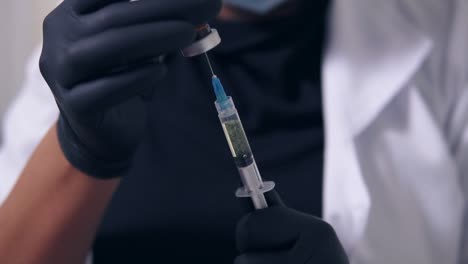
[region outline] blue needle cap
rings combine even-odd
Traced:
[[[228,100],[228,98],[225,91],[223,86],[219,78],[215,75],[212,78],[212,83],[217,100],[217,102],[221,104],[226,101]]]

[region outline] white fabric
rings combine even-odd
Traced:
[[[324,97],[326,129],[324,216],[336,229],[354,264],[437,264],[444,263],[453,264],[468,263],[467,230],[464,226],[465,193],[468,189],[468,51],[468,0],[336,0],[332,9],[329,44],[324,65]],[[5,120],[5,145],[0,151],[0,199],[6,196],[28,158],[44,133],[56,119],[58,112],[48,89],[39,74],[36,55],[32,60],[26,83]]]
[[[468,31],[468,2],[464,0],[437,1],[433,0],[344,0],[336,1],[332,10],[330,41],[324,67],[324,97],[327,133],[325,184],[325,218],[332,223],[344,243],[353,263],[415,263],[419,264],[468,263],[468,258],[460,259],[461,252],[468,253],[468,248],[462,249],[463,232],[464,194],[468,187],[465,179],[468,173],[468,124],[467,57]]]
[[[24,77],[24,65],[31,50],[38,42],[40,38],[40,31],[42,27],[41,21],[47,12],[55,4],[56,0],[23,0],[19,1],[1,1],[0,14],[1,21],[0,26],[0,34],[1,38],[0,45],[0,103],[0,120],[8,104]]]

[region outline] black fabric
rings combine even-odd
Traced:
[[[287,207],[280,200],[276,203],[269,199],[269,208],[251,212],[242,218],[237,225],[236,234],[237,247],[240,253],[234,263],[237,264],[287,264],[348,264],[349,262],[345,252],[334,230],[330,225],[316,217],[298,211]],[[278,194],[274,197],[278,201]]]
[[[233,194],[239,185],[239,177],[228,147],[215,110],[209,70],[203,57],[187,59],[175,54],[164,82],[155,90],[149,113],[149,127],[135,158],[132,170],[123,181],[107,211],[94,247],[96,263],[232,263],[237,255],[235,240],[236,223],[244,214],[241,203]],[[248,136],[262,176],[277,183],[277,191],[291,208],[310,214],[321,216],[323,144],[324,140],[322,114],[320,68],[325,25],[324,6],[316,6],[304,16],[252,23],[228,22],[216,22],[211,25],[219,30],[223,39],[221,46],[209,53],[217,74],[223,82],[228,93],[234,98]]]
[[[147,127],[147,103],[141,98],[151,93],[151,89],[156,89],[166,72],[166,68],[157,58],[163,54],[183,48],[195,39],[195,26],[216,16],[221,6],[221,0],[198,1],[194,0],[177,1],[167,0],[131,2],[120,0],[65,0],[44,20],[44,43],[40,61],[40,69],[54,95],[61,113],[58,128],[60,146],[68,160],[77,168],[91,176],[102,178],[119,177],[126,173],[135,152]]]

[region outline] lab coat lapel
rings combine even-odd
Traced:
[[[352,251],[353,244],[363,233],[366,223],[370,205],[367,187],[362,177],[354,144],[354,138],[369,126],[394,97],[406,87],[431,50],[431,40],[404,15],[396,1],[384,0],[336,0],[331,11],[329,44],[324,65],[324,98],[327,139],[326,145],[324,213],[325,218],[333,224],[348,251]]]

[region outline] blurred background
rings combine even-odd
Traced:
[[[0,17],[0,38],[1,36],[0,46],[0,122],[2,119],[5,111],[14,96],[20,87],[24,74],[25,63],[32,50],[41,42],[41,34],[42,20],[47,14],[56,4],[58,0],[23,0],[13,1],[1,0]]]

